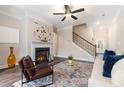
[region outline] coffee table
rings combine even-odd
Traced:
[[[67,64],[67,68],[68,78],[72,79],[73,78],[74,70],[75,70],[74,67],[74,63],[73,65]]]

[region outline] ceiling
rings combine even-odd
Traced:
[[[8,15],[16,17],[20,19],[24,17],[25,14],[31,14],[36,15],[43,18],[44,19],[48,21],[54,25],[54,27],[59,28],[60,28],[72,25],[76,25],[80,24],[85,23],[89,25],[95,26],[96,25],[101,25],[105,27],[109,26],[111,23],[114,17],[120,8],[122,6],[116,5],[70,5],[71,10],[75,10],[79,8],[85,8],[85,11],[83,12],[78,13],[74,14],[77,18],[78,16],[78,20],[73,20],[75,19],[69,18],[65,19],[65,21],[61,21],[61,20],[63,17],[63,15],[53,15],[53,13],[60,12],[64,12],[64,6],[58,5],[60,6],[54,5],[7,5],[3,6],[5,5],[0,5],[0,12],[5,14],[9,14]]]

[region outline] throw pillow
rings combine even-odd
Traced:
[[[103,67],[103,76],[105,77],[109,77],[110,79],[111,75],[111,71],[113,67],[114,64],[119,60],[123,58],[124,58],[124,55],[108,55],[105,59],[105,61]]]
[[[116,55],[116,53],[114,51],[110,50],[105,50],[103,55],[103,59],[105,62],[106,57],[109,55]]]

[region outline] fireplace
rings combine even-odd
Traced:
[[[45,63],[47,62],[48,64],[50,57],[49,59],[50,55],[50,48],[48,47],[44,47],[46,48],[35,48],[35,56],[36,64],[40,64]]]

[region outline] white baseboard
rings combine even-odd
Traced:
[[[75,58],[75,60],[79,60],[88,62],[92,63],[90,62],[94,63],[95,60],[91,60],[82,58]],[[67,56],[57,55],[56,57],[69,58]]]

